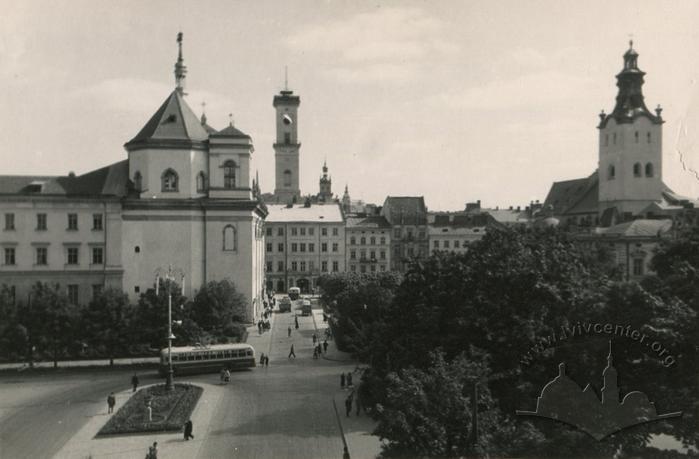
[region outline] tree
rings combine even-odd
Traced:
[[[27,341],[26,328],[21,325],[18,321],[18,316],[17,312],[21,305],[18,305],[9,287],[3,284],[0,288],[0,316],[2,319],[0,322],[0,359],[7,359],[14,360],[23,356],[26,351]]]
[[[220,336],[234,322],[242,322],[245,318],[247,301],[244,295],[237,290],[235,284],[227,279],[219,281],[210,281],[198,291],[191,305],[191,318],[205,331]]]
[[[167,344],[168,320],[168,295],[171,295],[172,322],[183,320],[186,314],[185,307],[186,298],[181,295],[181,288],[176,281],[161,279],[158,291],[154,289],[149,289],[141,295],[135,308],[134,319],[131,326],[132,342],[142,346],[141,352],[164,348]],[[175,334],[176,338],[175,344],[191,344],[184,342],[182,336]]]
[[[107,288],[94,298],[89,304],[85,312],[84,322],[88,331],[90,344],[96,349],[109,358],[112,367],[116,356],[128,353],[131,335],[130,328],[134,309],[130,304],[127,296],[122,290],[114,288]]]

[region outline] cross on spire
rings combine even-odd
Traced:
[[[234,125],[234,121],[233,114],[231,113],[229,113],[229,125],[232,126]]]
[[[187,70],[186,66],[184,65],[182,49],[183,34],[180,30],[177,35],[178,53],[178,57],[177,61],[175,65],[175,70],[176,88],[179,93],[183,95],[185,94],[184,92],[185,82]]]

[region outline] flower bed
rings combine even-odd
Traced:
[[[176,384],[173,391],[167,391],[164,385],[151,386],[138,391],[112,416],[104,427],[99,431],[98,436],[118,434],[153,432],[165,432],[180,431],[183,425],[190,417],[203,391],[201,387],[185,384]],[[152,420],[148,420],[147,403],[150,399],[152,414]]]

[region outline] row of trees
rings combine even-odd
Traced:
[[[661,245],[653,264],[657,274],[639,283],[621,281],[608,253],[586,249],[556,230],[524,232],[505,229],[491,231],[465,254],[441,254],[413,265],[401,283],[381,283],[381,276],[331,276],[321,280],[326,303],[331,309],[335,326],[350,350],[370,366],[362,378],[361,397],[371,406],[378,421],[377,433],[386,440],[383,454],[387,457],[458,457],[462,456],[593,457],[631,456],[650,457],[658,453],[646,447],[651,434],[664,433],[676,436],[689,445],[697,445],[699,402],[698,354],[696,344],[699,340],[699,233]],[[683,418],[631,427],[596,442],[579,430],[550,420],[516,417],[516,410],[534,410],[542,388],[557,375],[558,362],[566,362],[567,373],[583,388],[588,382],[599,391],[610,338],[614,343],[614,362],[623,394],[639,389],[654,401],[658,412],[683,411]],[[676,363],[667,368],[662,358],[630,338],[592,333],[560,339],[560,328],[589,323],[622,324],[645,334],[672,354]],[[471,393],[477,385],[480,436],[472,436]],[[541,345],[543,350],[523,364],[526,351],[556,333],[558,340]],[[374,303],[344,298],[378,288]]]
[[[5,286],[0,291],[0,359],[11,361],[53,360],[56,366],[58,360],[68,358],[108,358],[112,364],[116,357],[153,355],[154,350],[164,347],[167,341],[168,289],[172,294],[173,332],[175,336],[174,345],[201,343],[238,341],[244,337],[245,325],[241,323],[245,319],[246,299],[229,280],[213,281],[202,287],[192,300],[180,295],[181,289],[175,282],[162,280],[158,293],[152,288],[141,295],[137,304],[131,304],[123,291],[112,288],[105,289],[86,306],[73,305],[58,285],[39,283],[34,285],[26,303],[14,302]]]

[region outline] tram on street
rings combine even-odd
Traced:
[[[235,343],[233,344],[221,344],[206,346],[194,346],[172,347],[172,366],[174,374],[186,374],[218,372],[225,368],[230,370],[256,367],[255,350],[251,345],[243,343]],[[160,351],[159,373],[163,376],[168,373],[168,347]]]

